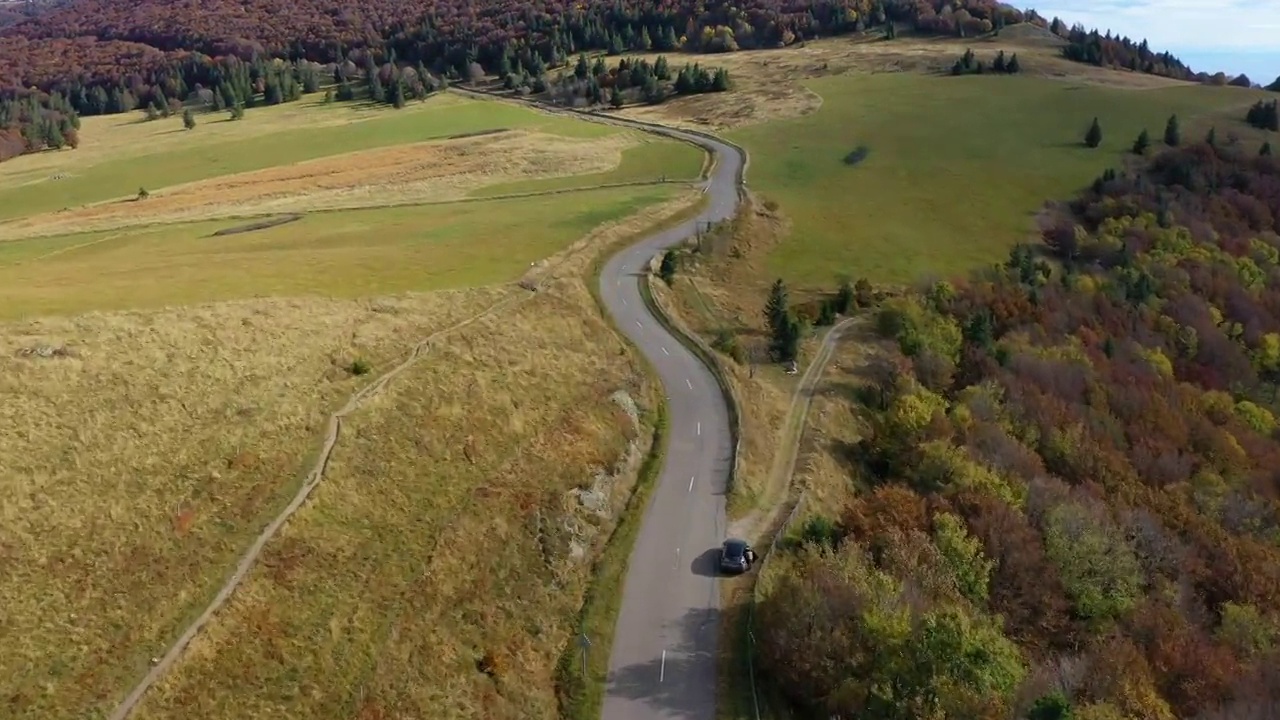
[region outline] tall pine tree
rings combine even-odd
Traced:
[[[1096,148],[1102,143],[1103,135],[1098,118],[1095,116],[1084,138],[1085,145],[1090,148]]]
[[[765,309],[765,316],[770,334],[770,353],[777,362],[787,362],[795,359],[798,347],[800,331],[799,326],[789,309],[788,292],[783,281],[779,279],[772,285]]]

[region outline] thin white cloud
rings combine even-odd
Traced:
[[[1175,51],[1214,50],[1239,52],[1280,51],[1280,0],[1130,0],[1082,0],[1069,4],[1056,0],[1062,4],[1036,7],[1042,15],[1051,18],[1056,15],[1069,24],[1077,22],[1103,32],[1107,30],[1136,39],[1147,38],[1154,49]]]

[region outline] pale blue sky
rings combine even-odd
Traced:
[[[1136,39],[1147,38],[1154,50],[1171,52],[1198,71],[1216,72],[1220,70],[1232,76],[1245,72],[1253,81],[1266,85],[1280,76],[1280,0],[1074,0],[1051,0],[1048,5],[1030,5],[1048,19],[1056,15],[1069,24],[1077,22],[1104,32],[1108,30]]]

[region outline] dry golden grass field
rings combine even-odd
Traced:
[[[635,159],[645,147],[698,175],[702,155],[693,148],[520,108],[445,95],[398,113],[304,104],[252,111],[239,123],[208,120],[190,132],[120,117],[86,119],[79,150],[17,159],[0,167],[0,271],[5,318],[0,323],[0,584],[0,716],[20,718],[105,717],[207,605],[257,535],[293,499],[316,460],[331,413],[406,358],[421,339],[442,331],[407,369],[347,416],[321,483],[255,563],[241,587],[143,700],[141,717],[418,716],[492,718],[555,714],[553,671],[580,609],[595,560],[647,450],[654,389],[589,295],[589,266],[602,249],[693,205],[701,196],[681,184],[445,203],[505,182],[555,190],[607,181],[652,183],[650,162]],[[212,234],[286,211],[304,214],[297,222],[238,234]],[[516,282],[543,283],[533,294]],[[151,195],[133,202],[139,184]]]
[[[357,388],[401,359],[415,341],[503,301],[518,303],[449,336],[351,418],[318,492],[266,551],[244,588],[201,634],[172,676],[153,690],[141,716],[267,716],[281,707],[293,716],[411,708],[440,717],[521,717],[529,702],[546,710],[555,702],[551,672],[581,602],[591,563],[631,482],[645,433],[610,395],[621,389],[646,413],[655,407],[646,378],[596,309],[583,280],[585,261],[607,241],[627,236],[696,199],[687,195],[596,234],[564,264],[545,268],[556,277],[537,295],[513,286],[365,300],[253,300],[162,311],[96,314],[3,325],[4,409],[0,422],[5,509],[0,600],[5,605],[3,689],[17,717],[77,717],[109,709],[207,602],[251,539],[294,493],[316,452],[327,415]],[[494,680],[477,671],[474,662],[488,652],[499,660]],[[613,470],[624,453],[632,458],[616,479],[594,482],[597,469]],[[356,360],[368,363],[369,376],[352,376]],[[579,501],[574,487],[600,491]]]
[[[542,290],[505,313],[495,314],[460,332],[349,420],[349,439],[336,452],[329,478],[267,553],[244,587],[140,708],[139,718],[235,717],[350,717],[515,718],[556,716],[554,665],[573,632],[594,556],[631,484],[647,438],[631,402],[647,412],[655,407],[652,384],[596,310],[582,279],[584,252]],[[623,236],[693,200],[687,197],[617,228],[600,240]]]
[[[0,683],[9,717],[81,717],[108,709],[224,581],[239,554],[295,491],[317,447],[329,412],[369,378],[354,376],[349,369],[360,358],[377,374],[419,338],[474,314],[515,289],[499,288],[362,301],[256,300],[159,311],[98,314],[0,325],[0,439],[3,520],[0,524],[0,606],[4,606]]]

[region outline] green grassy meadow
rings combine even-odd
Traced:
[[[1170,113],[1178,113],[1185,141],[1199,140],[1210,124],[1216,125],[1219,139],[1234,131],[1255,146],[1261,139],[1243,121],[1244,110],[1258,97],[1258,91],[1192,85],[1143,90],[1128,90],[1016,76],[939,77],[908,73],[833,76],[805,82],[825,100],[819,111],[806,117],[747,128],[727,134],[752,154],[747,183],[756,191],[778,202],[792,224],[792,233],[769,257],[769,272],[799,285],[831,285],[839,274],[865,276],[877,282],[910,282],[926,275],[952,276],[1004,257],[1008,247],[1034,231],[1034,216],[1047,200],[1066,199],[1108,167],[1117,167],[1144,126],[1158,143]],[[1080,141],[1095,114],[1105,132],[1102,147],[1089,151]],[[870,154],[858,165],[846,165],[843,157],[862,144]]]
[[[548,257],[589,233],[594,228],[671,197],[673,189],[657,187],[602,189],[539,197],[312,213],[297,221],[267,229],[215,237],[212,232],[246,223],[232,219],[169,225],[0,243],[0,319],[106,310],[146,308],[258,296],[320,295],[346,297],[486,285],[517,279],[534,261]]]
[[[73,163],[67,176],[54,182],[35,182],[23,159],[9,162],[0,177],[0,221],[135,194],[141,187],[149,190],[226,175],[257,170],[351,152],[500,129],[532,129],[568,137],[597,138],[620,132],[617,128],[542,113],[510,103],[476,101],[443,94],[399,111],[381,111],[366,119],[320,125],[281,123],[269,133],[240,136],[229,131],[240,126],[251,133],[253,124],[275,123],[277,117],[299,109],[287,106],[251,109],[244,120],[234,123],[219,116],[201,116],[203,121],[180,148],[149,153],[104,157],[103,161],[83,167],[73,162],[86,156],[70,150],[63,153]],[[306,101],[308,113],[333,114],[335,122],[344,113],[355,119],[357,111],[343,104],[327,105]],[[149,126],[162,129],[169,120],[146,124],[130,120],[134,133]],[[84,144],[97,141],[91,130],[84,133]],[[161,132],[181,132],[180,120],[175,129]]]

